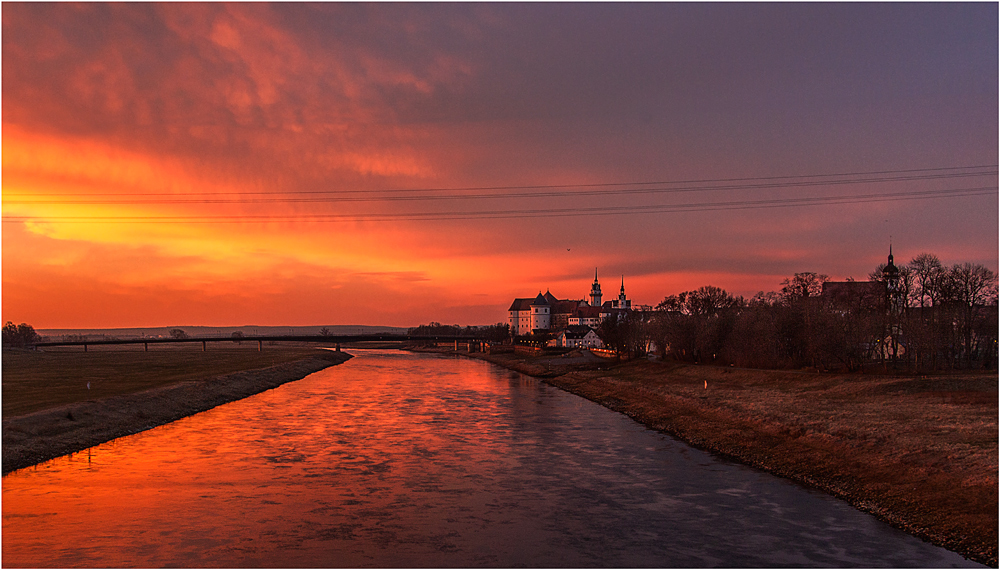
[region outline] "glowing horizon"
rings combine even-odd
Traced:
[[[595,265],[608,277],[624,275],[628,297],[653,306],[668,295],[710,284],[744,296],[779,289],[781,279],[803,270],[862,280],[887,254],[890,234],[898,263],[929,251],[948,264],[971,261],[997,270],[997,9],[996,5],[868,6],[673,5],[3,4],[3,318],[39,328],[364,324],[408,327],[432,321],[467,324],[506,322],[509,300],[549,289],[559,298],[586,298]],[[848,173],[845,184],[766,186],[766,178]],[[890,201],[821,202],[834,196],[897,196]],[[951,178],[905,170],[986,166],[946,171]],[[749,183],[683,182],[753,178]],[[889,182],[861,173],[891,171]],[[723,209],[690,204],[735,203]]]

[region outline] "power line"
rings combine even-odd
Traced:
[[[792,207],[949,198],[998,194],[996,186],[981,187],[819,197],[789,198],[643,206],[577,207],[489,211],[352,214],[315,214],[278,216],[268,215],[168,216],[3,216],[3,222],[118,223],[267,223],[290,222],[343,222],[432,221],[584,216],[627,215]]]
[[[324,203],[418,201],[462,200],[471,199],[505,199],[550,197],[555,198],[594,196],[618,196],[634,194],[662,194],[754,190],[865,184],[879,184],[893,182],[951,179],[998,175],[998,170],[981,172],[967,172],[874,177],[830,180],[793,181],[750,184],[676,187],[672,188],[632,188],[612,190],[587,190],[494,194],[456,194],[432,196],[394,196],[372,197],[316,198],[288,198],[188,199],[168,198],[153,200],[131,198],[118,200],[4,200],[4,204],[31,205],[48,204],[67,205],[215,204]],[[192,196],[198,193],[170,195],[173,196]],[[159,196],[164,194],[149,194],[144,196]],[[56,196],[54,193],[37,196]],[[289,196],[300,192],[288,192]]]
[[[874,176],[873,181],[890,181],[996,175],[997,164],[909,169],[776,176],[656,181],[613,182],[597,183],[505,186],[455,187],[360,190],[349,190],[281,191],[282,195],[320,195],[373,194],[494,191],[505,190],[553,190],[575,188],[607,188],[633,186],[665,186],[688,184],[745,183],[786,180],[775,185],[752,185],[718,186],[719,189],[766,188],[794,185],[796,180],[831,178],[848,178],[862,176]],[[146,193],[142,196],[184,197],[189,196],[233,196],[272,195],[276,192],[251,191],[224,192]],[[103,196],[121,196],[134,197],[135,193],[115,193],[105,192],[83,193],[22,193],[5,193],[11,197],[29,196],[36,197],[72,196],[76,197]],[[817,185],[843,183],[860,183],[865,180],[829,181],[815,181],[801,183],[807,185]],[[696,190],[717,188],[700,186],[673,190]],[[961,172],[961,171],[992,169],[985,172]],[[494,197],[510,197],[510,194],[488,195]],[[524,194],[531,197],[544,195],[539,193]],[[946,174],[933,175],[933,171]],[[887,179],[884,175],[895,175]]]

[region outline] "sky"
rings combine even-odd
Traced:
[[[655,305],[666,296],[710,284],[743,296],[780,289],[782,279],[806,271],[862,280],[893,250],[897,264],[929,251],[948,265],[971,261],[998,270],[998,7],[996,3],[613,4],[570,3],[430,4],[2,3],[2,318],[40,328],[357,324],[412,326],[433,321],[466,325],[505,322],[510,301],[549,290],[559,298],[586,299],[597,269],[605,298],[616,297],[622,282],[632,303]]]

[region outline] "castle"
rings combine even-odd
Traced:
[[[602,320],[611,315],[619,315],[631,309],[633,303],[626,297],[623,276],[619,297],[615,299],[602,302],[602,292],[595,268],[595,278],[590,291],[589,300],[560,300],[548,291],[539,294],[534,298],[515,298],[509,309],[510,326],[512,336],[520,336],[537,333],[570,331],[570,337],[582,334],[584,330],[575,327],[597,328]]]

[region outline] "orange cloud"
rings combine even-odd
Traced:
[[[712,284],[742,295],[777,288],[782,277],[806,270],[861,277],[881,259],[888,235],[917,249],[995,264],[996,198],[955,200],[929,215],[913,204],[848,204],[821,208],[649,214],[646,207],[684,201],[684,196],[517,197],[424,201],[349,201],[316,192],[351,192],[350,197],[380,198],[386,189],[479,187],[715,178],[861,170],[907,162],[985,164],[996,144],[995,123],[973,114],[938,131],[923,119],[935,108],[966,109],[961,105],[904,102],[901,92],[884,120],[922,126],[874,136],[871,122],[849,123],[858,107],[840,108],[827,115],[796,106],[816,99],[798,96],[777,105],[766,89],[767,67],[747,81],[733,61],[765,62],[766,44],[725,57],[724,74],[701,60],[680,60],[654,74],[647,66],[688,45],[673,34],[645,35],[675,7],[650,5],[607,19],[603,8],[341,4],[72,4],[3,3],[3,164],[4,308],[43,319],[72,318],[166,319],[182,316],[220,323],[244,314],[264,322],[309,322],[378,315],[404,325],[451,318],[483,323],[502,320],[509,299],[549,288],[562,298],[586,296],[594,265],[607,277],[606,292],[617,292],[614,276],[624,274],[629,297],[653,305],[668,294]],[[627,208],[627,215],[443,220],[450,213],[608,206]],[[828,92],[831,106],[858,95],[815,84],[802,72],[802,92]],[[950,155],[905,146],[880,155],[891,139],[932,141]],[[729,100],[743,92],[754,101],[754,114]],[[100,223],[59,222],[58,216],[104,217]],[[733,28],[718,37],[721,55],[731,37],[749,39]],[[303,219],[321,214],[358,216],[335,222]],[[732,199],[799,195],[795,189]],[[31,280],[43,283],[46,294],[35,294]],[[424,221],[391,217],[424,213]]]

